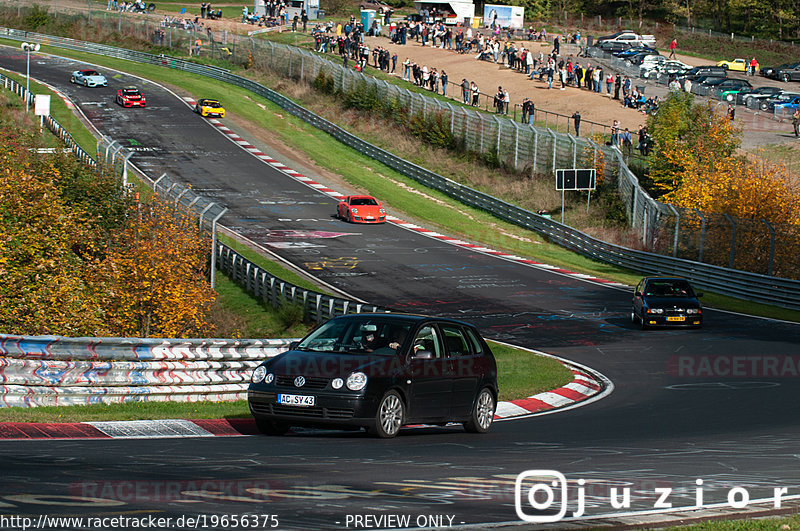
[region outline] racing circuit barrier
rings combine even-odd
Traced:
[[[251,371],[265,359],[288,349],[290,339],[263,340],[201,339],[74,338],[47,336],[19,336],[0,334],[0,407],[27,407],[102,404],[130,402],[161,402],[228,401],[245,399]]]
[[[800,310],[800,281],[791,280],[627,248],[601,241],[572,228],[447,179],[372,145],[266,87],[218,67],[201,65],[177,58],[160,56],[103,45],[44,35],[2,27],[0,35],[17,40],[29,41],[187,71],[242,87],[275,103],[285,110],[331,135],[338,140],[431,188],[436,189],[468,205],[488,211],[499,218],[542,234],[554,243],[590,258],[647,274],[678,275],[691,279],[696,285],[705,289],[746,300]],[[656,234],[655,221],[660,212],[671,207],[653,201],[640,186],[631,172],[632,180],[619,179],[621,195],[630,198],[629,215],[643,223],[643,232]],[[303,77],[305,56],[309,63],[339,67],[312,54],[295,49],[302,59],[293,61],[285,55],[292,52],[291,47],[271,44],[274,50],[283,50],[284,56],[277,60],[297,65],[299,79]],[[568,135],[560,135],[571,139],[573,161],[577,161],[577,139]],[[611,149],[621,169],[626,170],[618,150]],[[733,250],[738,239],[734,228],[731,238]],[[546,136],[556,140],[559,135],[549,130]],[[497,129],[513,127],[510,121]],[[342,71],[343,78],[356,74]],[[747,248],[749,254],[757,252],[754,248]],[[554,148],[552,155],[554,161],[558,152]],[[708,226],[702,222],[703,231]],[[554,162],[547,169],[557,166]],[[534,143],[540,135],[534,135]],[[776,243],[773,234],[772,247]],[[558,144],[553,140],[551,147]],[[793,260],[799,260],[795,253]]]

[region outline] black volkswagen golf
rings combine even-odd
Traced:
[[[287,351],[264,362],[254,370],[248,393],[249,407],[261,432],[274,435],[284,434],[291,426],[322,426],[353,429],[363,428],[381,438],[395,437],[403,425],[419,423],[444,425],[449,422],[460,422],[468,432],[483,433],[488,431],[493,420],[498,394],[496,362],[490,349],[475,327],[457,320],[401,314],[354,314],[335,318],[321,325]]]

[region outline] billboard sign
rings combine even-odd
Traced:
[[[516,6],[485,4],[484,8],[483,19],[485,27],[492,28],[503,28],[522,29],[524,24],[524,7]]]

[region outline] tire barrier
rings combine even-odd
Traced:
[[[274,356],[287,349],[291,339],[148,339],[126,338],[69,338],[54,336],[20,336],[0,334],[0,407],[25,407],[103,404],[130,402],[163,402],[228,401],[245,399],[251,371],[266,358]]]

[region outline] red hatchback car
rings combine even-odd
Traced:
[[[146,107],[146,99],[137,88],[133,87],[118,89],[115,102],[124,107]]]
[[[385,223],[386,219],[386,212],[382,205],[382,202],[378,202],[374,197],[363,195],[346,196],[338,205],[337,216],[344,220],[355,223]]]

